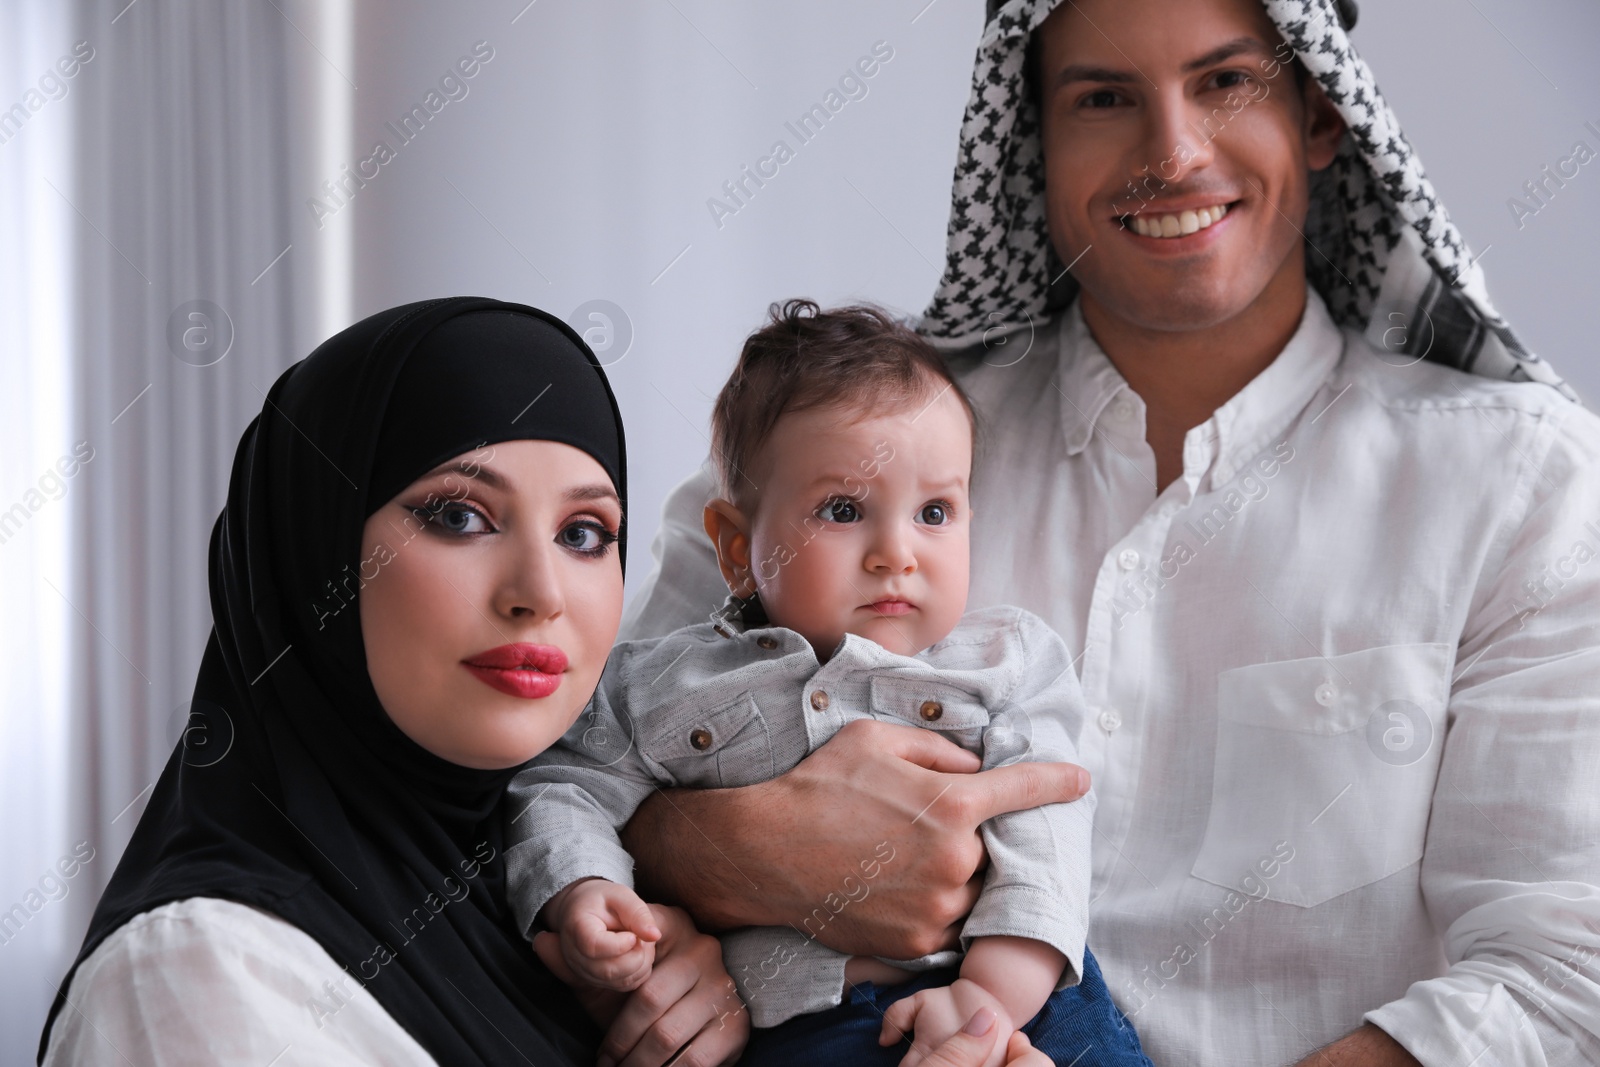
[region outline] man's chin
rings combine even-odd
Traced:
[[[1162,272],[1123,284],[1084,290],[1102,312],[1139,329],[1162,332],[1185,332],[1209,329],[1229,321],[1247,310],[1260,296],[1264,286],[1240,286],[1238,276],[1228,277],[1225,269],[1214,263],[1192,264],[1187,271]]]

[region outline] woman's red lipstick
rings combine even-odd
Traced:
[[[538,699],[548,696],[560,686],[562,673],[568,668],[568,657],[556,646],[527,643],[513,643],[493,648],[462,661],[463,666],[486,684],[498,690],[523,699]]]

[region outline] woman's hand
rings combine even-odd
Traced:
[[[990,1059],[991,1053],[995,1048],[1000,1029],[996,1024],[997,1018],[990,1008],[980,1008],[962,1029],[953,1035],[927,1058],[921,1061],[920,1067],[979,1067]],[[1024,1031],[1014,1030],[1004,1049],[1004,1064],[1008,1067],[1053,1067],[1052,1062],[1046,1055],[1034,1049]]]
[[[676,1067],[714,1067],[733,1063],[748,1041],[750,1029],[748,1013],[723,965],[720,944],[714,937],[699,932],[683,909],[653,904],[649,908],[662,937],[655,944],[655,960],[651,974],[638,989],[627,995],[582,985],[564,961],[556,935],[541,932],[532,943],[537,954],[557,976],[572,986],[591,1015],[609,1027],[600,1047],[599,1067],[659,1067],[670,1059]]]

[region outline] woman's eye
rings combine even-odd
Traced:
[[[1216,76],[1216,83],[1218,87],[1223,89],[1234,88],[1244,84],[1250,80],[1250,75],[1242,71],[1223,71]]]
[[[1080,106],[1093,109],[1100,109],[1114,107],[1118,102],[1118,95],[1114,90],[1103,89],[1089,93],[1080,100]]]
[[[425,523],[431,524],[453,535],[465,535],[494,532],[488,521],[477,509],[465,504],[446,504],[437,508],[417,507],[411,509],[418,518]]]
[[[827,502],[820,507],[816,513],[818,517],[830,522],[843,523],[854,523],[860,518],[859,509],[854,501],[844,498],[837,498]]]
[[[918,521],[928,525],[936,526],[948,523],[950,519],[949,511],[945,505],[937,503],[930,503],[923,506],[918,515]]]
[[[601,555],[617,540],[617,536],[601,526],[587,522],[571,523],[558,533],[557,542],[567,548],[585,555]]]

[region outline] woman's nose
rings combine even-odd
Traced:
[[[505,562],[506,570],[498,584],[495,599],[495,613],[505,618],[526,620],[550,618],[559,615],[564,609],[564,596],[555,557],[556,547],[553,543],[518,546]]]

